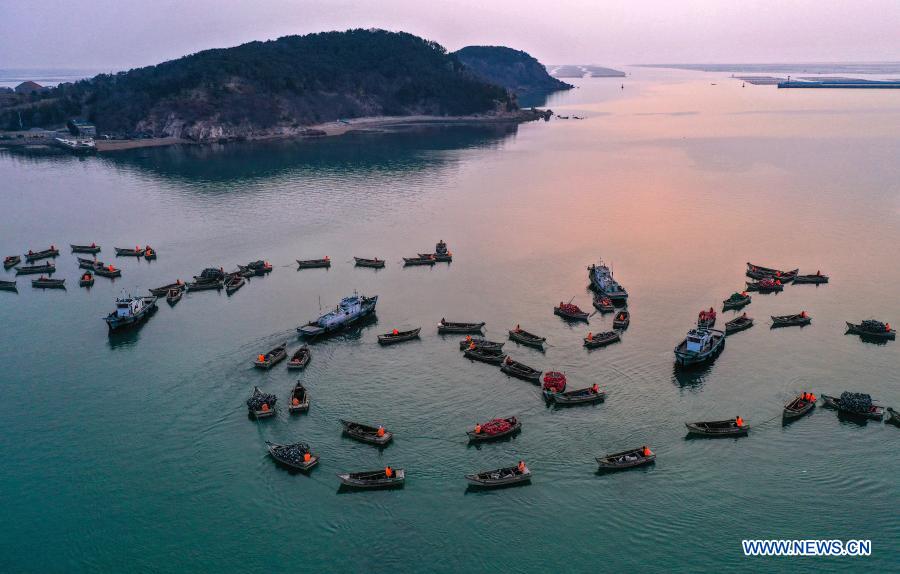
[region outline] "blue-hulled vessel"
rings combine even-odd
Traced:
[[[116,310],[104,318],[108,326],[110,331],[114,331],[131,327],[140,323],[156,311],[157,307],[157,300],[156,296],[139,297],[125,296],[123,292],[123,296],[116,299]]]
[[[329,334],[356,323],[374,313],[378,297],[367,297],[355,294],[342,299],[335,309],[321,316],[316,320],[297,328],[301,336],[308,337],[314,337]]]

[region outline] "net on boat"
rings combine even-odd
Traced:
[[[309,461],[305,460],[305,455],[310,452],[310,447],[304,443],[295,443],[293,444],[276,446],[272,448],[274,454],[279,458],[293,464],[299,465]]]
[[[508,431],[512,428],[513,424],[509,421],[505,419],[495,419],[481,425],[481,432],[488,435],[493,435]]]
[[[583,312],[577,305],[569,303],[564,303],[559,306],[560,310],[566,313],[574,314],[583,313]]]
[[[273,394],[265,393],[256,388],[255,388],[253,393],[246,403],[251,410],[257,411],[262,410],[264,404],[270,408],[274,407],[277,400],[277,396]]]
[[[842,408],[848,410],[856,412],[869,412],[872,407],[872,400],[870,394],[848,392],[846,391],[841,394],[839,401]]]
[[[874,320],[863,320],[861,324],[862,330],[873,332],[883,332],[887,330],[886,324],[880,321]]]
[[[567,381],[566,377],[563,373],[554,371],[549,371],[544,375],[543,384],[543,389],[555,392],[562,392],[565,390]]]

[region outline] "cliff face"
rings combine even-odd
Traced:
[[[0,109],[0,128],[18,127],[20,117],[26,128],[52,125],[71,117],[85,117],[96,124],[100,132],[128,134],[146,132],[158,137],[173,136],[202,141],[303,131],[304,126],[345,118],[380,115],[464,115],[515,111],[515,100],[504,89],[479,78],[440,45],[409,34],[374,30],[352,30],[286,37],[266,42],[253,42],[232,48],[209,50],[164,63],[60,86],[38,100]]]
[[[536,59],[525,52],[499,46],[470,46],[453,53],[466,67],[482,80],[502,86],[515,94],[530,93],[544,93],[569,89],[573,86],[550,76],[544,66]]]

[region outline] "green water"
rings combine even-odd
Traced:
[[[602,571],[887,571],[896,568],[900,537],[897,509],[900,428],[873,422],[858,424],[823,408],[782,428],[781,405],[801,390],[869,392],[880,404],[900,406],[898,342],[875,346],[843,334],[844,321],[874,317],[900,324],[896,246],[900,240],[900,104],[887,93],[781,93],[770,86],[748,87],[714,74],[635,69],[629,79],[582,80],[579,89],[551,97],[548,105],[561,114],[587,117],[504,128],[461,128],[347,136],[326,141],[144,150],[86,158],[0,153],[0,248],[2,255],[95,240],[125,276],[79,290],[76,259],[64,250],[56,262],[67,291],[33,291],[22,276],[18,294],[0,292],[0,429],[0,508],[0,572],[130,571],[137,572],[309,571],[362,572]],[[745,261],[831,274],[828,286],[790,286],[780,295],[757,296],[747,309],[757,326],[732,337],[714,366],[687,374],[674,370],[672,350],[702,309],[714,306],[743,285]],[[603,405],[548,409],[534,386],[460,357],[456,337],[435,334],[439,318],[487,321],[487,337],[500,340],[515,323],[549,338],[545,353],[506,343],[511,356],[537,368],[565,370],[573,388],[598,383],[609,395]],[[209,265],[228,268],[263,257],[276,268],[230,297],[212,292],[189,293],[174,309],[164,304],[143,329],[111,339],[102,320],[122,288],[137,292],[191,276]],[[252,357],[281,341],[297,347],[295,328],[353,291],[379,295],[376,324],[313,346],[312,364],[298,376],[281,365],[266,373],[252,369]],[[580,345],[585,332],[611,329],[611,317],[592,316],[590,326],[564,324],[551,310],[562,299],[590,307],[585,267],[603,256],[630,292],[631,325],[620,344],[588,353]],[[745,559],[739,542],[745,538],[872,539],[870,558]],[[336,472],[376,469],[388,464],[407,469],[406,488],[389,492],[339,493]],[[462,475],[513,463],[524,458],[535,475],[531,486],[491,492],[469,492]],[[309,476],[292,474],[272,464],[263,441],[307,441],[322,460]],[[754,426],[749,438],[687,441],[683,422],[739,415]],[[514,414],[522,418],[524,432],[510,441],[468,448],[464,431],[477,421]],[[659,456],[654,467],[598,476],[594,456],[648,443]],[[339,418],[385,423],[396,439],[384,451],[340,437]],[[280,396],[277,418],[249,421],[244,402],[255,384]],[[452,265],[403,269],[399,258],[430,250],[439,238],[455,253]],[[312,393],[310,414],[290,417],[284,406],[297,376]],[[421,325],[421,341],[381,349],[377,333]],[[804,311],[814,317],[811,327],[770,331],[768,316]],[[115,259],[112,247],[149,243],[158,250],[157,262]],[[297,271],[293,259],[330,255],[332,269]],[[385,270],[355,269],[353,256],[386,258]]]

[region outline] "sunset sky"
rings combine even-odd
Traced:
[[[883,61],[900,59],[900,3],[896,0],[681,0],[559,0],[547,3],[530,0],[435,0],[258,0],[253,2],[232,0],[82,0],[0,0],[0,68],[50,67],[120,69],[151,64],[205,49],[316,31],[374,27],[414,33],[439,42],[451,50],[473,44],[505,45],[528,51],[545,63],[584,63],[607,64],[649,63]]]

